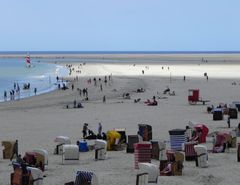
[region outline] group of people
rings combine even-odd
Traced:
[[[88,128],[88,123],[84,123],[82,132],[83,134],[83,138],[86,139],[101,139],[106,140],[107,138],[106,134],[103,132],[102,131],[102,124],[100,123],[98,124],[98,128],[97,135],[91,130]]]
[[[21,90],[19,85],[18,83],[14,83],[13,85],[13,89],[9,90],[9,94],[8,96],[8,92],[5,90],[3,94],[4,101],[7,101],[8,99],[11,100],[20,99],[20,94]],[[23,90],[29,90],[30,88],[30,83],[27,83],[23,84]],[[37,88],[34,88],[34,93],[36,96],[37,90]]]

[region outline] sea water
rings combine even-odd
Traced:
[[[65,67],[51,63],[47,63],[34,59],[31,60],[31,67],[27,67],[25,63],[25,58],[1,58],[0,61],[0,101],[4,101],[4,91],[8,92],[7,93],[7,98],[9,101],[10,95],[10,91],[14,89],[14,83],[19,85],[20,89],[20,97],[15,97],[15,99],[28,97],[35,95],[34,88],[37,88],[37,94],[45,93],[53,90],[57,88],[56,77],[59,76],[64,76],[68,75],[68,71]],[[24,84],[28,84],[26,83],[30,83],[30,89],[26,90],[23,89]]]

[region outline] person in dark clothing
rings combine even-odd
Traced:
[[[20,164],[20,166],[23,162],[24,164],[24,160],[22,159],[20,154],[19,154],[16,159],[16,162]]]
[[[83,137],[84,138],[87,136],[88,124],[86,123],[84,123],[83,130],[82,129]]]
[[[17,158],[18,154],[18,140],[16,140],[13,147],[12,155],[10,159],[12,162],[12,160],[15,154]]]
[[[37,88],[34,88],[34,94],[36,95],[37,92]]]
[[[230,128],[230,116],[228,116],[227,123],[228,124],[228,128]]]
[[[107,140],[107,136],[106,133],[102,132],[102,138],[103,140]]]

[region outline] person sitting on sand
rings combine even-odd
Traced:
[[[77,106],[77,108],[83,108],[83,106],[80,101]]]
[[[167,89],[164,90],[163,94],[167,94],[165,93],[170,92],[170,88],[168,86]]]
[[[102,138],[103,140],[107,140],[107,136],[105,132],[102,132]]]
[[[166,175],[171,175],[172,171],[172,162],[169,162],[167,165],[160,173]]]
[[[226,143],[223,143],[223,144],[217,147],[215,145],[213,152],[216,153],[224,153],[226,148]]]
[[[88,134],[90,134],[86,137],[84,138],[86,139],[97,139],[97,135],[91,130],[88,130]]]
[[[137,98],[139,99],[134,99],[134,103],[136,103],[140,102],[141,98]]]

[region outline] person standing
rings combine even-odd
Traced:
[[[86,123],[84,123],[83,130],[82,129],[83,137],[84,138],[87,136],[88,124]]]
[[[37,88],[34,88],[34,94],[36,95],[37,92]]]
[[[227,123],[228,124],[228,128],[230,128],[230,116],[228,116]]]
[[[7,101],[7,91],[4,91],[4,101]]]
[[[98,128],[98,135],[100,135],[101,137],[102,131],[102,125],[103,124],[99,123]]]
[[[18,156],[18,140],[16,140],[13,146],[13,149],[12,154],[10,158],[11,162],[14,156],[15,154],[17,158]]]
[[[106,96],[104,94],[103,99],[103,103],[106,103]]]

